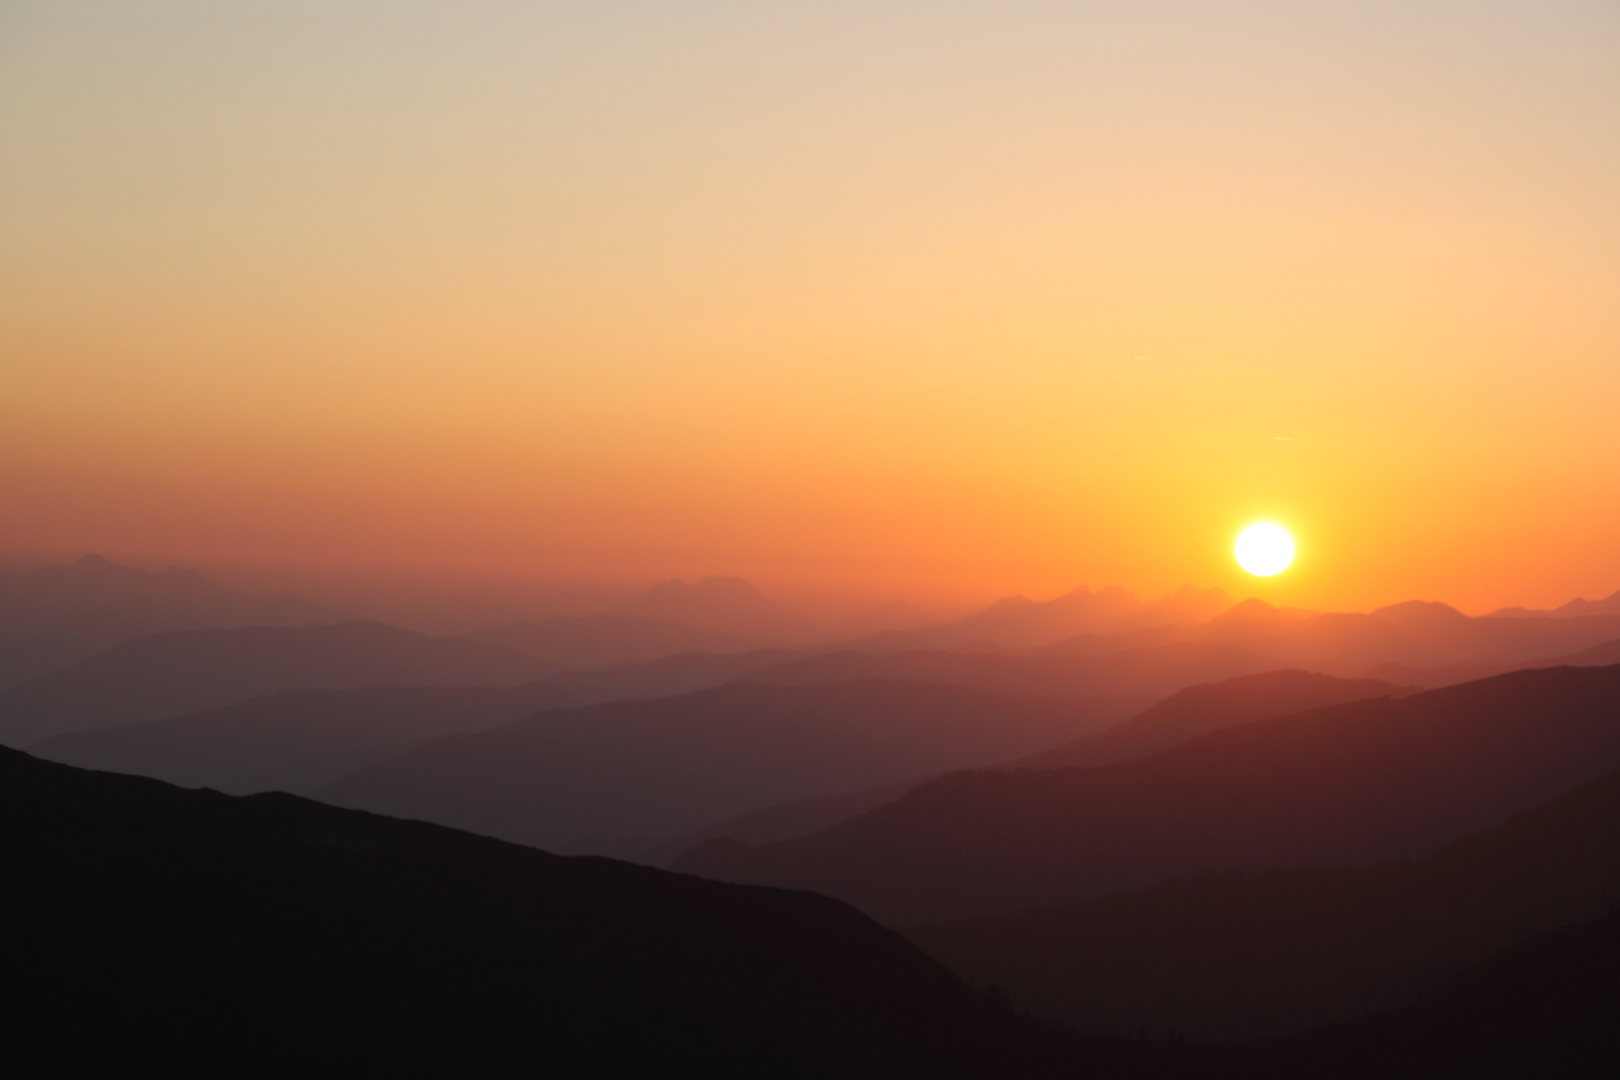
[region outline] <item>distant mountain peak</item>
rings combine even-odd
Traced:
[[[1593,601],[1582,598],[1574,599],[1554,609],[1532,609],[1521,606],[1504,607],[1489,614],[1488,618],[1572,618],[1605,615],[1620,615],[1620,590],[1605,598]]]
[[[19,573],[0,574],[0,636],[54,641],[53,648],[17,659],[0,654],[0,688],[81,660],[100,650],[137,637],[166,632],[248,626],[300,626],[333,621],[334,613],[289,591],[258,597],[217,584],[195,569],[171,568],[156,573],[120,564],[93,552],[68,563],[51,564]]]
[[[1048,601],[1033,601],[1021,595],[1005,597],[957,623],[931,633],[938,644],[948,647],[976,639],[990,640],[1011,648],[1039,648],[1089,635],[1105,635],[1194,625],[1208,620],[1230,606],[1230,599],[1221,589],[1199,590],[1189,584],[1175,593],[1147,603],[1123,586],[1111,585],[1096,589],[1083,585]]]
[[[1432,601],[1412,600],[1375,609],[1371,614],[1399,626],[1430,625],[1465,622],[1470,618],[1455,608],[1441,602]]]
[[[805,617],[788,611],[767,598],[750,582],[734,576],[710,576],[691,584],[674,578],[658,582],[619,611],[624,614],[672,621],[703,629],[751,635],[772,641],[785,642],[806,640],[817,634],[817,626]]]

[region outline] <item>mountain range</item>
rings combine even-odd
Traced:
[[[1049,652],[1089,654],[1119,650],[1128,646],[1178,642],[1235,647],[1267,658],[1276,666],[1298,667],[1349,677],[1386,669],[1379,665],[1400,665],[1416,670],[1444,665],[1519,665],[1572,653],[1620,638],[1620,614],[1586,615],[1555,619],[1470,617],[1444,604],[1417,601],[1381,608],[1369,613],[1322,613],[1275,607],[1258,600],[1247,600],[1201,624],[1109,638],[1086,635],[1050,646]]]
[[[1144,757],[1218,728],[1331,704],[1408,692],[1374,680],[1346,680],[1303,672],[1284,670],[1188,687],[1121,723],[1012,762],[1001,767],[1036,768],[1108,763]],[[907,781],[852,792],[791,800],[711,825],[657,846],[645,860],[662,865],[698,845],[717,840],[734,840],[755,846],[811,834],[899,799],[907,792],[937,778],[927,774]]]
[[[1602,916],[1620,901],[1620,772],[1613,772],[1420,860],[1359,867],[1280,868],[1186,879],[1079,903],[911,928],[909,938],[977,985],[997,984],[1021,1008],[1059,1018],[1086,1030],[1178,1032],[1192,1038],[1250,1038],[1296,1031],[1400,1006],[1474,962],[1535,934]]]
[[[1414,690],[1371,679],[1342,679],[1291,668],[1190,686],[1161,701],[1126,722],[1014,762],[1011,767],[1048,768],[1101,765],[1139,759],[1219,729],[1256,720],[1372,698],[1404,696]]]
[[[757,1075],[811,1077],[1042,1077],[1086,1069],[1099,1053],[968,988],[912,946],[844,905],[812,894],[740,888],[600,859],[569,859],[417,822],[396,821],[276,794],[239,798],[51,764],[0,747],[0,859],[8,869],[0,910],[7,979],[18,990],[0,1017],[9,1070],[18,1075]]]
[[[1150,630],[1202,623],[1232,606],[1231,598],[1221,589],[1199,590],[1189,585],[1172,595],[1147,604],[1128,591],[1116,586],[1095,591],[1083,586],[1053,600],[1041,602],[1014,595],[995,602],[985,610],[948,625],[923,631],[923,636],[935,647],[950,647],[979,640],[1010,648],[1029,648],[1045,646],[1082,635],[1115,635],[1135,630]]]
[[[1134,702],[1103,699],[1044,699],[903,682],[863,681],[791,687],[738,684],[671,698],[550,710],[487,732],[450,736],[362,770],[312,794],[333,804],[428,820],[541,847],[631,855],[655,841],[790,799],[855,791],[958,768],[1000,763],[1102,729],[1134,711]]]
[[[1620,590],[1606,598],[1594,601],[1578,598],[1570,601],[1555,609],[1543,610],[1528,609],[1521,606],[1504,608],[1492,613],[1493,617],[1514,618],[1565,618],[1604,615],[1620,615]]]
[[[153,572],[117,565],[98,555],[87,555],[71,564],[46,566],[20,573],[0,573],[0,691],[38,674],[64,667],[131,638],[172,631],[258,626],[302,626],[339,621],[334,613],[291,592],[279,592],[256,596],[221,587],[194,570],[175,569]]]
[[[232,795],[272,791],[303,792],[332,783],[357,770],[400,755],[417,746],[453,734],[495,727],[571,701],[565,689],[545,682],[514,687],[402,686],[298,690],[254,698],[208,711],[99,730],[58,735],[29,748],[38,757],[92,769],[149,776],[186,787],[209,787]]]
[[[553,673],[554,668],[519,653],[463,638],[432,637],[378,623],[349,622],[300,628],[266,627],[176,632],[133,639],[63,669],[35,677],[0,694],[0,742],[19,747],[65,732],[93,730],[206,711],[263,695],[298,689],[407,685],[430,686],[522,685]]]
[[[758,847],[715,843],[688,852],[672,866],[726,880],[812,889],[848,900],[889,924],[948,919],[1077,900],[1204,872],[1260,867],[1338,863],[1354,865],[1420,856],[1620,766],[1620,667],[1537,669],[1395,699],[1375,698],[1222,729],[1141,760],[1093,767],[960,772],[915,788],[897,801],[813,835]]]
[[[1493,952],[1400,1008],[1278,1039],[1223,1044],[1081,1036],[1019,1016],[996,994],[978,993],[900,938],[838,902],[809,893],[737,887],[596,858],[564,858],[419,822],[396,821],[275,794],[238,798],[57,765],[0,748],[0,856],[9,871],[0,911],[8,979],[24,988],[0,1015],[9,1068],[22,1074],[301,1075],[335,1072],[441,1075],[702,1076],[1047,1078],[1080,1076],[1134,1080],[1433,1078],[1583,1077],[1609,1074],[1620,1060],[1614,1017],[1620,1000],[1620,916],[1562,925]],[[1551,817],[1613,823],[1614,783],[1605,781],[1558,805]],[[1532,823],[1509,851],[1544,848]],[[1600,855],[1612,872],[1612,841]]]

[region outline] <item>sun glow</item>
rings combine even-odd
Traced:
[[[1295,552],[1294,544],[1288,533],[1277,524],[1261,523],[1249,527],[1242,532],[1236,542],[1234,552],[1238,562],[1248,573],[1262,577],[1271,577],[1286,569],[1293,560]]]

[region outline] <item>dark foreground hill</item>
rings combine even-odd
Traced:
[[[849,907],[816,895],[728,886],[601,859],[567,859],[421,823],[395,821],[279,795],[233,798],[144,779],[86,772],[0,748],[0,930],[10,1002],[0,1016],[8,1074],[290,1076],[294,1075],[932,1077],[1103,1076],[1078,1042],[1019,1018]]]
[[[1395,700],[1374,699],[1224,729],[1144,760],[1091,768],[962,772],[919,787],[898,801],[819,833],[754,849],[719,842],[687,852],[673,866],[730,880],[808,888],[849,900],[887,923],[912,923],[1062,903],[1204,872],[1292,865],[1359,864],[1418,857],[1620,767],[1620,667],[1530,670]]]
[[[343,690],[300,690],[262,697],[201,713],[107,729],[56,736],[29,748],[36,756],[86,768],[149,776],[187,787],[209,787],[234,795],[278,790],[300,792],[331,783],[359,769],[398,756],[420,744],[460,732],[492,728],[570,701],[568,692],[547,682],[516,687],[371,687]]]
[[[1620,1074],[1620,913],[1612,909],[1605,917],[1543,933],[1484,959],[1409,1007],[1287,1040],[1237,1048],[1237,1052],[1209,1054],[1188,1072],[1207,1080],[1254,1080],[1259,1077],[1308,1077],[1318,1080],[1581,1080]]]
[[[960,1078],[1325,1078],[1580,1077],[1611,1075],[1620,1058],[1613,1021],[1620,1003],[1620,923],[1613,917],[1544,935],[1493,956],[1411,1008],[1281,1042],[1221,1046],[1078,1038],[1019,1018],[852,909],[817,895],[732,886],[601,859],[567,859],[426,824],[385,819],[276,794],[237,798],[58,765],[0,748],[0,948],[13,994],[0,1018],[8,1075],[438,1076]]]
[[[1352,680],[1298,670],[1281,670],[1188,687],[1121,724],[1016,762],[1015,767],[1052,768],[1108,764],[1145,757],[1207,733],[1241,723],[1369,698],[1403,696],[1413,690],[1369,678]]]
[[[1015,1005],[1092,1030],[1178,1032],[1196,1038],[1232,1038],[1279,1034],[1401,1006],[1481,958],[1535,934],[1602,915],[1620,901],[1620,773],[1613,773],[1418,862],[1359,868],[1293,868],[1196,878],[1066,906],[912,928],[908,937],[972,982],[1005,988]]]
[[[1131,703],[1015,697],[956,688],[879,681],[795,687],[733,685],[668,699],[623,702],[549,711],[494,730],[450,737],[357,773],[314,794],[332,803],[437,822],[537,846],[629,855],[660,836],[674,836],[789,799],[854,791],[958,768],[999,763],[1103,727],[1130,713]]]
[[[27,745],[60,733],[98,729],[199,712],[286,690],[394,685],[456,686],[517,685],[542,678],[554,670],[538,661],[498,647],[461,638],[433,637],[379,623],[358,621],[326,626],[213,630],[171,633],[133,639],[70,667],[34,678],[0,695],[0,742],[13,746]]]

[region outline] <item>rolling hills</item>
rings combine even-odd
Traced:
[[[1620,901],[1620,772],[1614,772],[1418,861],[1371,866],[1294,868],[1198,877],[1069,905],[911,928],[909,938],[975,984],[1000,986],[1020,1008],[1059,1017],[1085,1030],[1178,1032],[1193,1038],[1254,1038],[1342,1021],[1407,1004],[1471,963],[1533,935],[1600,916]]]
[[[333,612],[291,592],[279,592],[256,596],[221,586],[196,571],[176,568],[155,572],[119,565],[97,555],[87,555],[70,564],[45,566],[19,573],[0,573],[0,691],[38,674],[62,668],[129,639],[164,632],[256,626],[304,626],[340,621]]]
[[[38,757],[86,768],[148,776],[186,787],[208,787],[233,795],[276,790],[300,792],[329,784],[361,768],[395,757],[420,744],[460,732],[494,727],[570,701],[566,691],[547,682],[516,687],[369,687],[341,690],[298,690],[257,698],[201,713],[54,737],[29,748]]]
[[[1072,901],[1204,872],[1314,864],[1364,864],[1419,857],[1620,766],[1620,667],[1530,670],[1393,700],[1371,699],[1223,729],[1139,761],[1090,768],[987,770],[954,774],[916,788],[899,800],[817,834],[752,849],[733,843],[694,848],[672,866],[729,880],[813,889],[851,901],[885,922],[904,923],[955,918]]]
[[[1352,680],[1289,669],[1201,684],[1183,689],[1121,724],[1012,763],[1014,767],[1049,768],[1100,765],[1141,758],[1223,727],[1367,698],[1402,696],[1412,690],[1377,680]]]
[[[736,684],[668,699],[617,702],[548,712],[489,731],[452,737],[419,747],[400,758],[368,768],[313,794],[340,805],[429,820],[540,847],[619,852],[793,798],[855,791],[960,767],[1005,761],[1103,727],[1134,711],[1133,703],[1099,699],[1035,699],[920,684],[867,681],[791,687]]]
[[[86,772],[0,748],[0,859],[8,869],[0,920],[8,982],[21,989],[0,1016],[9,1069],[20,1075],[751,1075],[836,1077],[1069,1075],[1092,1057],[1077,1040],[1022,1020],[847,906],[810,894],[739,888],[606,860],[563,858],[427,824],[389,820],[279,794],[239,798],[176,788],[153,780]]]
[[[373,622],[350,622],[325,626],[187,631],[133,639],[62,670],[40,675],[0,695],[0,743],[24,746],[60,733],[97,729],[195,713],[268,694],[297,689],[401,685],[517,685],[542,678],[554,669],[520,654],[461,638],[433,637]]]

